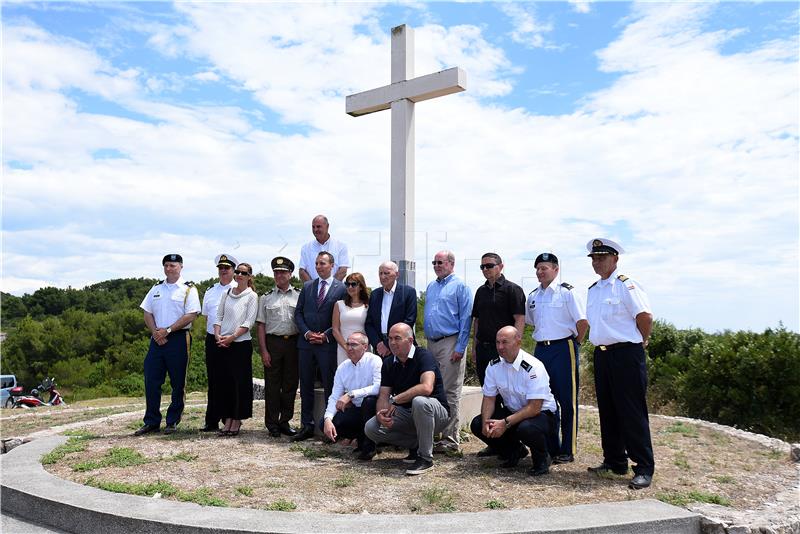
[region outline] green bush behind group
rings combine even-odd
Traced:
[[[20,297],[2,293],[2,328],[6,336],[0,347],[0,365],[4,374],[14,374],[27,389],[34,387],[46,376],[54,376],[67,401],[104,397],[144,395],[143,361],[149,345],[149,333],[144,325],[139,303],[156,280],[141,278],[108,280],[82,289],[48,287]],[[656,320],[648,348],[649,402],[653,411],[704,419],[789,440],[800,439],[800,335],[785,328],[782,324],[759,333],[748,331],[705,332],[699,329],[680,329],[662,320]],[[204,354],[205,318],[201,317],[192,326],[193,341],[187,378],[187,391],[206,390]],[[581,399],[592,402],[592,348],[587,341],[581,349]],[[259,274],[254,279],[257,291],[262,294],[275,286],[272,278]],[[256,377],[264,377],[254,338],[253,370]],[[201,296],[216,280],[210,279],[196,284]],[[466,382],[478,385],[470,358]],[[418,303],[419,309],[417,331],[421,332],[423,294]],[[526,332],[523,348],[532,353],[532,342]],[[291,283],[300,288],[301,282],[295,278]]]

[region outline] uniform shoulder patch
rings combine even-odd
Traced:
[[[523,360],[521,363],[520,367],[526,371],[526,372],[530,372],[532,368],[532,365],[528,362]]]
[[[536,288],[532,291],[528,294],[530,295],[534,295],[533,294],[538,291],[539,288],[538,287]]]
[[[163,283],[164,283],[165,280],[159,280],[153,285],[155,286],[159,285]]]
[[[598,282],[596,280],[594,283],[590,285],[588,289],[590,289],[594,287]]]
[[[571,290],[575,287],[570,284],[565,282],[564,281],[561,285],[561,287],[563,287],[567,289],[567,290]]]
[[[192,287],[194,286],[194,282],[192,281],[186,281],[185,284],[187,286]]]
[[[489,365],[494,365],[500,362],[500,357],[496,357],[490,361]]]
[[[617,278],[618,279],[622,282],[624,282],[628,280],[630,278],[624,275],[620,274]]]

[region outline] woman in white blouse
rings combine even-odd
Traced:
[[[256,319],[258,304],[258,297],[252,282],[252,267],[247,263],[240,263],[234,271],[234,281],[237,285],[222,295],[217,311],[217,319],[214,325],[214,329],[219,355],[221,375],[219,381],[220,390],[216,397],[219,401],[219,418],[223,420],[225,425],[218,435],[231,436],[238,435],[243,420],[252,417],[252,354],[253,350],[250,331]]]
[[[338,344],[337,353],[337,366],[348,359],[346,342],[349,336],[354,333],[364,331],[369,299],[369,292],[363,275],[355,271],[347,276],[344,282],[346,289],[346,294],[343,300],[339,300],[333,308],[332,321],[332,332]]]

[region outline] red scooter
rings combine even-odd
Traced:
[[[47,378],[36,388],[32,389],[30,395],[24,395],[22,386],[17,386],[10,391],[10,395],[9,402],[11,402],[13,408],[30,408],[42,406],[66,405],[61,395],[55,388],[55,382],[53,378]],[[50,395],[49,399],[46,403],[40,396],[40,391],[47,391]]]

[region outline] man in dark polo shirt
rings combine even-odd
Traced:
[[[473,348],[473,356],[480,385],[484,385],[486,369],[490,362],[498,357],[496,345],[496,335],[499,330],[507,326],[514,326],[518,332],[523,332],[525,324],[525,294],[520,286],[506,279],[502,273],[503,265],[501,257],[497,253],[489,252],[482,256],[480,266],[481,271],[487,281],[477,289],[472,310],[474,339]],[[496,449],[489,445],[477,454],[481,457],[497,455]],[[498,394],[495,399],[499,410],[503,398]]]
[[[365,435],[376,443],[388,443],[411,449],[411,454],[403,461],[414,464],[406,471],[406,475],[418,475],[433,469],[433,435],[445,428],[449,420],[449,407],[443,385],[441,373],[432,354],[424,348],[415,347],[411,328],[406,323],[396,323],[389,331],[388,339],[392,355],[384,360],[376,415],[365,424]]]
[[[497,358],[496,333],[505,326],[513,326],[521,333],[525,328],[525,294],[520,286],[506,279],[502,273],[503,267],[502,259],[498,254],[490,252],[482,255],[480,269],[487,281],[477,289],[472,309],[474,340],[473,355],[480,384],[484,383],[486,369],[490,361]]]

